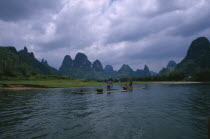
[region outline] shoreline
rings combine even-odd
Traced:
[[[139,81],[133,83],[140,84],[144,83],[147,84],[197,84],[206,83],[204,82],[189,81],[144,81],[140,82],[142,81],[138,82]]]
[[[0,90],[29,90],[40,89],[57,88],[62,88],[79,87],[84,87],[99,86],[103,86],[106,84],[99,84],[101,85],[95,84],[96,85],[90,84],[86,84],[85,86],[83,85],[79,86],[71,85],[63,87],[59,86],[60,85],[54,86],[48,86],[32,84],[15,84],[3,83],[1,84],[0,85]],[[206,83],[204,82],[197,82],[181,81],[136,81],[135,83],[135,80],[133,84],[175,84],[173,85],[180,84],[197,84]],[[114,83],[115,85],[124,84],[126,83],[124,82],[120,83]]]
[[[3,90],[26,90],[41,89],[54,88],[56,87],[48,87],[39,85],[35,85],[23,84],[0,84],[0,89]]]

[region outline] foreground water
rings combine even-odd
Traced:
[[[84,88],[50,89],[41,90],[13,91],[0,91],[0,139],[17,138],[53,138],[58,139],[62,138],[71,139],[79,139],[83,138],[98,139],[176,139],[204,139],[208,138],[208,116],[210,116],[210,85],[135,85],[135,87],[147,87],[143,90],[134,90],[131,92],[126,92],[107,94],[91,94],[81,95],[70,93],[73,91],[77,91],[81,90],[90,92],[95,89],[94,87]],[[115,86],[115,88],[121,88],[121,86]]]

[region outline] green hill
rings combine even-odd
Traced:
[[[90,79],[96,79],[101,80],[105,79],[105,74],[104,74],[102,65],[99,60],[95,61],[93,65],[90,61],[89,61],[87,56],[86,55],[82,53],[78,53],[75,57],[75,58],[73,61],[69,55],[67,55],[65,56],[61,66],[59,70],[63,75],[68,76],[75,78]]]
[[[24,49],[19,51],[18,54],[24,62],[25,62],[32,67],[37,71],[42,74],[59,74],[59,73],[56,69],[52,67],[47,64],[47,61],[43,61],[41,62],[36,59],[32,51],[30,54],[25,46]]]
[[[192,75],[193,73],[200,72],[202,70],[206,69],[210,69],[210,43],[208,39],[204,37],[200,37],[198,38],[192,42],[187,52],[187,54],[185,58],[175,67],[175,71],[177,71],[185,73],[187,75]]]
[[[54,68],[48,65],[46,60],[44,60],[41,62],[39,61],[35,58],[33,53],[29,53],[26,47],[22,50],[18,52],[17,51],[14,47],[10,46],[11,47],[4,47],[0,46],[0,56],[1,54],[0,61],[0,75],[4,75],[9,76],[19,74],[25,75],[30,74],[44,74],[51,75],[56,74],[54,75],[59,75],[59,72]]]
[[[21,58],[18,54],[17,50],[13,47],[12,46],[8,47],[4,47],[0,46],[0,56],[1,54],[0,61],[0,74],[3,75],[13,75],[18,73],[23,74],[31,73],[33,72],[37,72],[39,71],[33,68],[33,67],[29,65],[21,59]]]

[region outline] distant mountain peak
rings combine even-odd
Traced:
[[[204,37],[198,37],[198,38],[192,41],[192,43],[196,43],[203,42],[209,43],[209,42],[208,38]]]
[[[103,67],[100,61],[98,59],[94,61],[92,66],[94,70],[95,69],[97,71],[103,71]]]
[[[70,55],[67,55],[65,56],[63,61],[66,62],[72,61],[72,59]]]
[[[193,59],[200,56],[201,55],[202,55],[206,52],[210,50],[210,45],[209,40],[205,37],[200,37],[198,38],[193,41],[192,42],[187,52],[187,54],[186,58],[189,59]]]
[[[187,52],[187,54],[185,58],[178,64],[177,63],[176,70],[179,71],[186,73],[184,74],[190,75],[194,73],[195,72],[199,72],[201,69],[210,68],[210,44],[209,40],[205,37],[200,37],[194,40],[193,40]]]
[[[131,69],[129,65],[127,64],[123,64],[121,68],[130,68]]]
[[[176,66],[176,62],[172,60],[168,62],[167,67],[168,68]]]
[[[133,76],[134,72],[132,68],[128,65],[127,64],[123,64],[122,66],[118,71],[118,75],[121,77],[128,77]]]
[[[34,59],[35,57],[33,52],[32,52],[30,54]]]
[[[59,71],[63,72],[67,71],[71,68],[73,67],[73,61],[70,56],[71,55],[66,55],[63,60],[61,67],[60,66]]]
[[[33,58],[35,58],[34,53],[32,52],[29,53],[27,47],[25,45],[24,49],[20,50],[18,53],[31,56]]]
[[[104,69],[106,71],[114,71],[113,66],[110,65],[106,65]]]
[[[117,76],[116,72],[114,70],[112,65],[106,65],[104,69],[105,74],[109,76],[113,77]]]
[[[25,45],[23,50],[28,53],[28,50],[26,46]]]
[[[47,64],[48,65],[47,59],[46,61],[44,58],[41,60],[41,63]]]
[[[149,69],[147,65],[144,66],[144,71],[147,72],[149,72]]]
[[[87,60],[88,59],[86,55],[84,53],[78,52],[75,57],[75,60],[79,59],[82,60]]]
[[[161,69],[159,73],[162,74],[170,73],[170,72],[174,71],[174,70],[176,66],[177,65],[175,61],[171,60],[172,61],[169,61],[166,68],[162,68],[162,71]]]
[[[144,68],[144,72],[145,76],[151,76],[150,70],[149,69],[147,65],[145,65]]]
[[[91,68],[92,64],[88,59],[88,58],[84,53],[78,52],[80,53],[77,53],[74,60],[73,59],[73,63],[75,67],[88,69]]]

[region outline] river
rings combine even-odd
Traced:
[[[3,139],[16,138],[20,139],[31,138],[67,139],[152,139],[208,139],[208,118],[210,115],[210,85],[205,84],[165,85],[152,84],[150,85],[134,85],[135,88],[146,87],[145,89],[135,90],[127,92],[120,92],[108,94],[94,94],[96,93],[80,95],[72,93],[72,91],[78,91],[82,90],[86,92],[93,92],[97,87],[71,88],[66,88],[16,91],[0,90],[0,138]],[[118,89],[122,88],[122,86],[114,86],[114,88]]]

